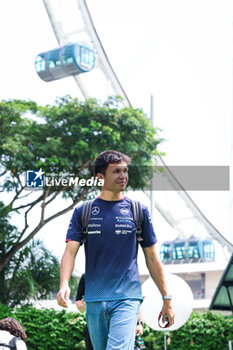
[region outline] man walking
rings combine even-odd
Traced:
[[[122,350],[132,350],[134,346],[135,331],[142,297],[137,262],[137,252],[138,248],[135,225],[132,213],[131,200],[122,193],[125,189],[128,181],[128,165],[130,161],[129,157],[117,151],[105,151],[97,157],[94,164],[96,177],[105,181],[100,196],[94,201],[88,229],[88,239],[85,245],[86,266],[85,277],[85,295],[87,323],[93,346],[95,350],[111,350],[115,349]],[[174,315],[171,305],[171,298],[168,294],[162,266],[156,250],[155,244],[157,240],[150,220],[147,208],[142,205],[143,211],[142,231],[140,244],[143,250],[148,268],[151,276],[160,291],[164,301],[162,312],[164,322],[166,315],[169,319],[169,325],[174,324]],[[61,263],[61,273],[60,290],[57,296],[58,304],[67,308],[70,291],[68,283],[74,267],[75,258],[82,240],[82,225],[81,221],[82,205],[75,209],[71,221],[67,234],[67,244]]]

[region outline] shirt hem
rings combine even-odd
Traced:
[[[100,302],[109,301],[126,300],[131,299],[135,300],[139,300],[143,301],[143,297],[141,296],[136,296],[134,297],[130,296],[126,296],[124,297],[109,298],[105,298],[97,299],[89,300],[85,299],[85,298],[84,296],[84,300],[86,303],[91,302]]]
[[[66,238],[66,243],[72,241],[78,242],[81,243],[82,239],[77,239],[79,238],[76,239],[72,238],[68,238],[67,240]]]

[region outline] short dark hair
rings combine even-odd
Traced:
[[[27,339],[27,336],[25,331],[21,324],[15,319],[11,317],[7,317],[1,320],[0,321],[0,330],[4,330],[9,332],[12,335],[19,337],[24,341],[28,340]]]
[[[100,173],[105,175],[106,170],[109,164],[111,164],[125,162],[128,164],[130,164],[131,160],[131,158],[124,154],[120,152],[113,150],[108,150],[99,154],[95,160],[94,164],[94,168],[95,174]]]

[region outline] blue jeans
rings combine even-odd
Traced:
[[[87,324],[94,350],[111,350],[115,349],[120,350],[134,350],[135,330],[138,318],[141,301],[139,300],[130,299],[128,300],[123,300],[100,302],[86,302],[86,314]]]

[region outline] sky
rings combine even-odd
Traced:
[[[110,61],[133,106],[141,109],[150,114],[150,95],[154,96],[154,125],[163,129],[161,136],[166,140],[160,148],[167,154],[164,158],[167,165],[231,165],[232,159],[232,31],[233,3],[228,0],[166,0],[162,1],[154,0],[117,0],[86,0],[98,33]],[[13,98],[34,100],[43,105],[53,103],[57,96],[68,94],[82,98],[80,91],[72,77],[47,84],[38,78],[34,68],[34,61],[37,54],[58,46],[45,10],[42,0],[9,0],[0,2],[0,28],[2,48],[0,58],[0,100]],[[233,227],[232,218],[232,192],[194,192],[190,194],[206,216],[225,236],[230,236]],[[64,248],[62,244],[66,229],[70,218],[69,214],[48,225],[40,235],[59,256]],[[162,242],[172,231],[155,212],[156,230]],[[71,0],[57,0],[61,18],[65,13],[72,16]],[[59,248],[54,249],[54,240],[51,235],[59,237]],[[169,202],[169,210],[174,210]],[[94,81],[97,87],[100,82]]]

